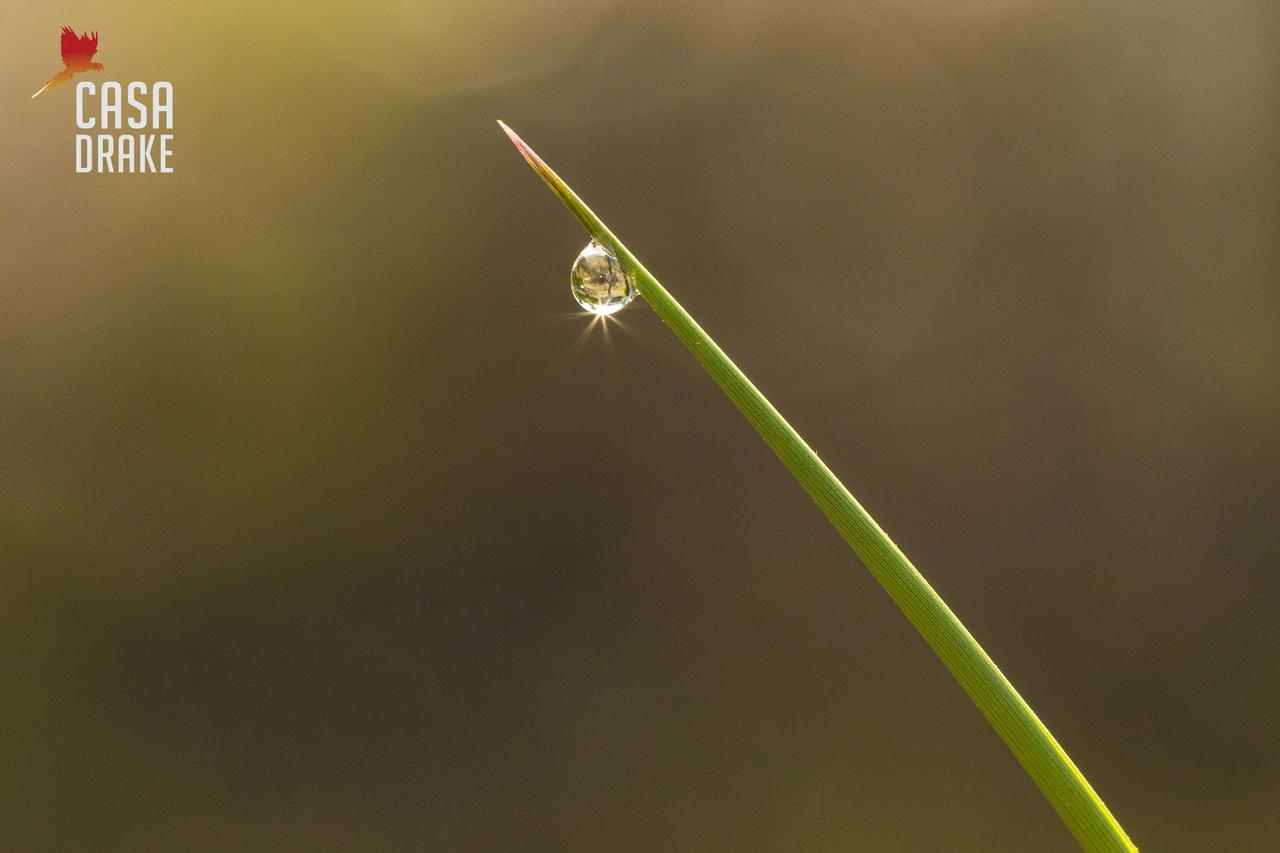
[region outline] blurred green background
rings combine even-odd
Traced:
[[[1071,851],[1072,839],[985,722],[788,474],[641,302],[590,334],[568,293],[567,268],[586,238],[514,152],[493,121],[505,118],[571,183],[749,373],[908,552],[1064,743],[1140,846],[1154,851],[1263,850],[1279,846],[1280,500],[1280,10],[1272,3],[875,2],[815,3],[370,2],[174,4],[129,2],[18,6],[5,11],[0,213],[0,837],[4,850]],[[174,82],[174,175],[74,175],[72,86],[28,98],[57,69],[61,25],[100,31],[101,79]]]

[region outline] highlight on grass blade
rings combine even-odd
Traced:
[[[1091,851],[1136,851],[1124,830],[1065,751],[974,638],[916,568],[803,439],[727,355],[572,190],[511,128],[499,122],[520,153],[593,238],[612,252],[647,303],[682,342],[794,476],[959,683],[1030,776],[1084,849]]]

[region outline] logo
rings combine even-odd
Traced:
[[[102,83],[100,91],[93,81],[83,80],[76,83],[75,114],[76,127],[81,130],[96,130],[100,133],[75,133],[75,172],[80,173],[173,173],[173,133],[121,133],[117,131],[173,130],[173,85],[167,81],[122,83],[108,80]],[[61,32],[61,55],[64,67],[32,96],[33,100],[43,93],[68,81],[77,73],[105,70],[103,64],[91,61],[98,49],[98,33],[83,31],[78,37],[72,28],[64,26]]]
[[[70,27],[64,26],[61,32],[61,54],[64,68],[53,77],[38,91],[31,96],[33,100],[48,89],[55,87],[71,79],[75,73],[104,70],[103,64],[90,61],[97,51],[98,35],[96,31],[90,35],[84,31],[78,38]]]

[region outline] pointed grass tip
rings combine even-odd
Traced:
[[[610,246],[612,250],[619,253],[626,252],[600,221],[553,170],[505,123],[499,120],[499,125],[535,172],[583,226],[589,234]]]
[[[502,120],[496,121],[508,137],[532,168],[546,181],[554,187],[557,182],[552,180],[554,174],[544,161]]]

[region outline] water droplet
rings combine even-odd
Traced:
[[[616,256],[593,238],[576,258],[571,271],[571,289],[574,299],[588,312],[600,315],[610,315],[620,310],[634,299],[636,291],[632,281],[623,270]]]

